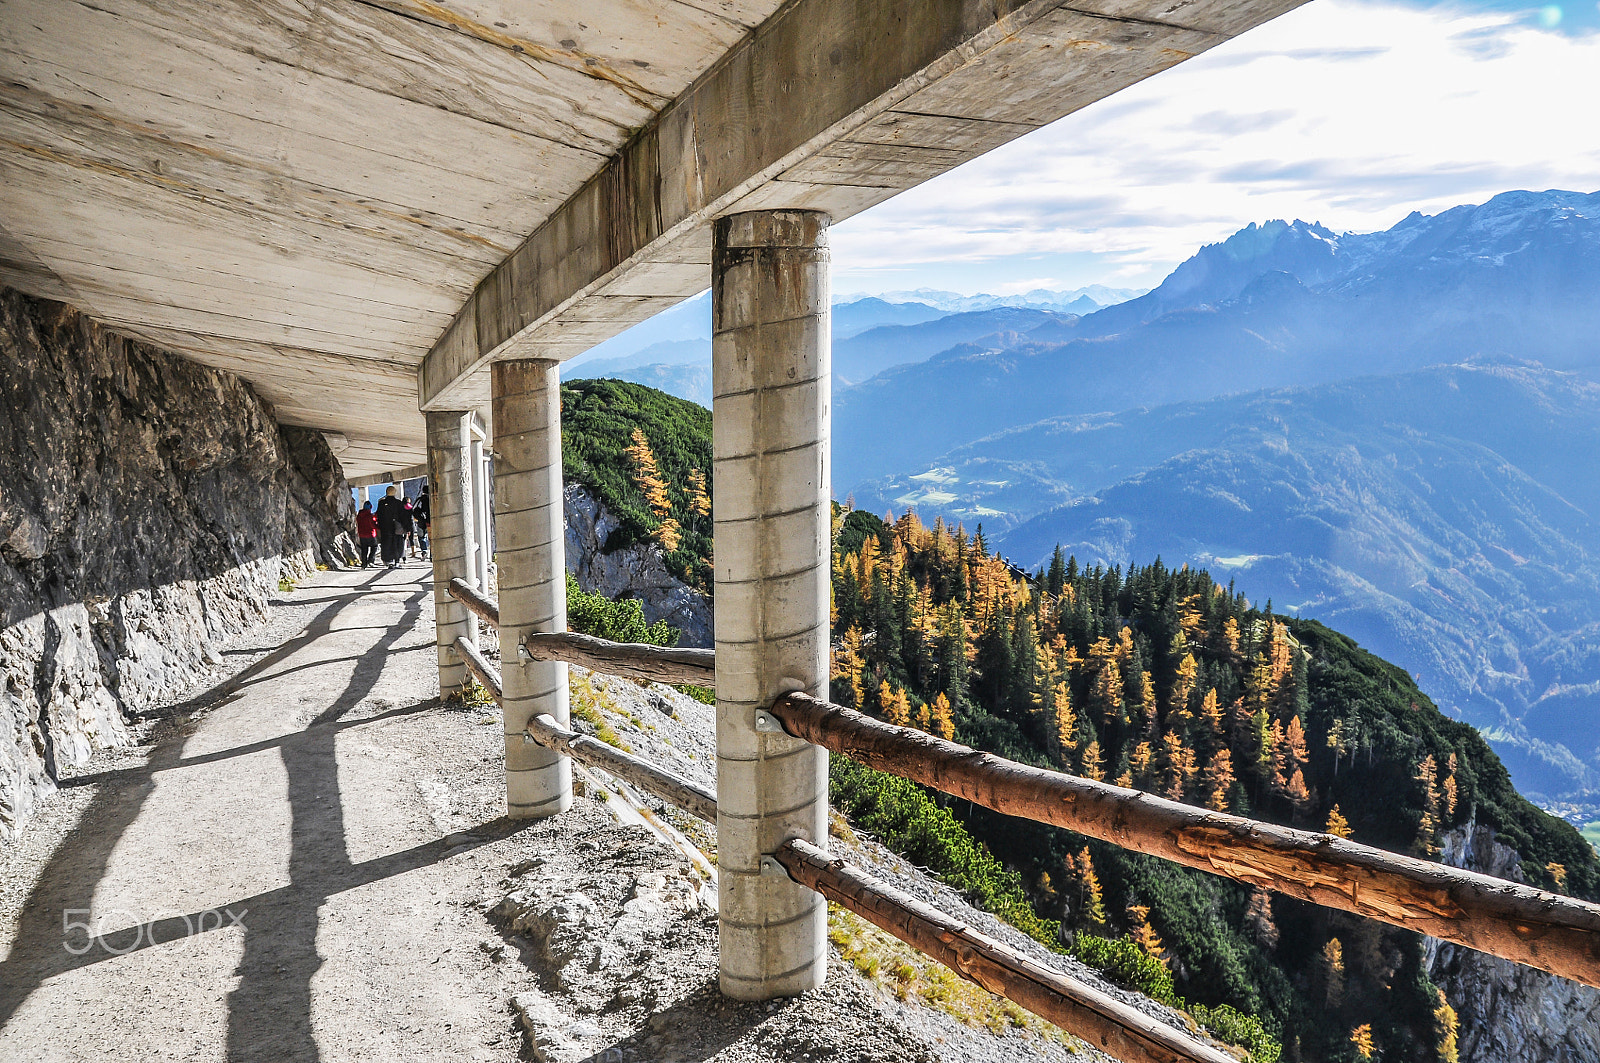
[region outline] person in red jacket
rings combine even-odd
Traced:
[[[378,549],[378,530],[376,517],[372,510],[372,503],[368,500],[356,517],[357,528],[360,541],[360,559],[362,568],[369,567]]]

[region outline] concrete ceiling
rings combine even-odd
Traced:
[[[1300,0],[1103,0],[1066,7],[1053,0],[789,0],[479,0],[3,0],[0,12],[0,283],[75,305],[112,328],[245,376],[288,422],[342,433],[345,468],[354,476],[422,460],[420,405],[466,410],[486,401],[486,363],[510,355],[567,358],[709,284],[709,221],[722,212],[772,206],[813,206],[843,218],[1295,6]]]

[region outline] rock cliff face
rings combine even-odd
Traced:
[[[681,582],[667,569],[658,546],[652,543],[638,543],[606,554],[602,548],[619,522],[590,490],[579,483],[565,486],[565,549],[567,566],[584,590],[612,598],[629,597],[640,599],[646,620],[651,623],[664,620],[681,631],[680,646],[707,648],[713,646],[712,603],[707,596]]]
[[[221,642],[261,620],[277,583],[348,555],[353,508],[341,468],[319,433],[277,425],[271,409],[239,378],[106,332],[68,307],[0,289],[0,840],[9,839],[66,766],[83,763],[94,750],[126,742],[129,715],[179,692],[200,676]]]
[[[1459,1063],[1583,1063],[1600,1059],[1600,991],[1488,955],[1428,938],[1425,958],[1430,978],[1443,988],[1460,1021]],[[1497,841],[1493,830],[1470,822],[1445,836],[1440,860],[1449,865],[1519,882],[1524,881],[1518,852]]]

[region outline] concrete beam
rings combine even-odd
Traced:
[[[394,469],[347,479],[348,486],[352,488],[361,488],[391,483],[398,484],[406,480],[430,475],[430,467],[427,462],[402,468]]]
[[[1065,5],[1058,0],[930,0],[915,4],[885,4],[878,0],[794,0],[763,23],[661,112],[592,179],[482,281],[427,356],[419,373],[419,402],[424,409],[477,407],[487,394],[486,364],[503,357],[568,358],[706,287],[709,280],[710,222],[718,216],[751,209],[808,208],[841,220],[1298,6],[1304,0],[1091,0]]]

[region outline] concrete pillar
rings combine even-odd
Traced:
[[[476,625],[471,614],[446,589],[449,579],[469,576],[467,561],[468,531],[463,522],[471,507],[468,426],[470,415],[460,412],[429,412],[425,414],[427,439],[431,516],[430,537],[440,688],[441,696],[448,696],[468,686],[469,676],[454,649],[455,639],[464,635],[476,645]]]
[[[493,363],[492,376],[494,443],[494,535],[498,548],[498,590],[505,726],[508,815],[514,818],[539,818],[565,811],[571,804],[570,761],[537,745],[523,742],[522,735],[530,718],[547,712],[565,727],[569,720],[567,671],[564,663],[521,660],[518,643],[526,633],[565,631],[566,619],[560,402],[557,362],[538,360],[512,360]]]
[[[796,994],[822,986],[826,973],[826,905],[819,895],[790,881],[778,868],[762,874],[762,857],[793,836],[827,846],[827,751],[777,732],[756,730],[756,712],[795,688],[825,698],[828,678],[831,513],[829,488],[830,362],[827,215],[805,211],[762,211],[725,217],[715,222],[713,253],[714,568],[717,706],[720,986],[729,997],[757,1000]]]

